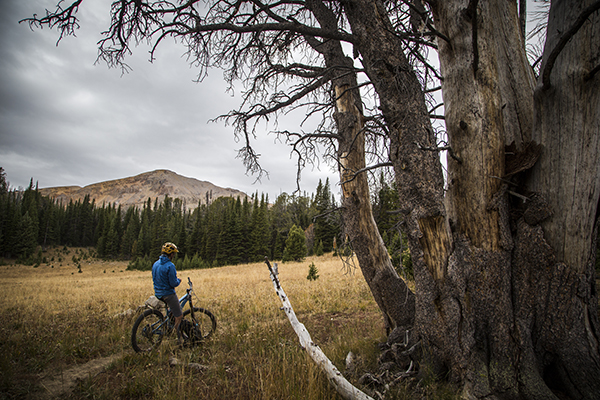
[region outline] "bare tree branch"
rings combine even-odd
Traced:
[[[385,162],[374,165],[368,166],[359,170],[358,170],[353,174],[351,178],[341,182],[341,185],[351,182],[360,174],[366,172],[381,168],[394,166],[391,162]]]
[[[32,18],[27,18],[19,21],[18,23],[27,22],[31,28],[35,27],[40,28],[45,25],[52,29],[56,27],[60,33],[57,46],[64,36],[75,35],[75,30],[80,28],[76,15],[83,0],[74,1],[68,8],[62,8],[61,4],[65,1],[64,0],[60,0],[55,11],[51,12],[46,9],[46,16],[39,19],[35,13]]]
[[[459,163],[462,163],[462,159],[455,154],[451,146],[433,147],[422,146],[419,142],[415,142],[415,144],[419,149],[429,151],[437,152],[444,151],[448,151],[448,154]]]

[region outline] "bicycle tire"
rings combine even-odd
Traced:
[[[151,351],[159,345],[166,333],[165,330],[167,325],[162,325],[165,317],[158,310],[150,309],[143,312],[137,319],[132,327],[131,338],[131,345],[136,352],[147,352]]]
[[[182,325],[182,328],[188,326],[187,332],[183,332],[184,338],[193,344],[206,340],[213,335],[216,330],[217,324],[216,317],[208,310],[197,307],[193,307],[194,311],[195,320],[192,320],[191,315],[191,309],[184,310],[183,317],[184,321],[188,321],[190,323]]]

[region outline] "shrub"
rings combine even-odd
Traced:
[[[131,261],[128,265],[126,269],[129,270],[151,270],[154,262],[153,260],[152,262],[148,256],[143,256],[145,257],[138,257]]]
[[[312,281],[313,281],[319,278],[318,271],[317,267],[315,266],[314,262],[310,262],[312,263],[309,265],[308,275],[307,276],[307,280]]]

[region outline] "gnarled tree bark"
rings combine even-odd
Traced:
[[[540,399],[557,398],[559,393],[570,398],[598,398],[600,391],[599,335],[592,246],[599,199],[598,80],[583,83],[585,74],[598,59],[598,24],[588,23],[588,31],[573,39],[571,51],[557,60],[554,88],[545,91],[539,86],[534,97],[533,81],[519,32],[516,1],[430,1],[437,29],[448,38],[448,42],[439,41],[439,49],[446,122],[451,147],[461,162],[449,159],[448,217],[454,240],[454,248],[448,259],[448,271],[436,285],[439,295],[429,304],[417,301],[417,321],[422,338],[440,364],[440,371],[447,369],[452,379],[463,383],[465,395],[477,398],[521,398]],[[546,53],[552,50],[552,32],[565,30],[585,5],[556,0],[552,5]],[[434,286],[432,279],[423,286]],[[520,194],[513,198],[509,192]]]
[[[335,105],[334,117],[339,138],[337,155],[342,192],[342,202],[341,206],[344,230],[356,255],[360,268],[377,304],[384,316],[387,331],[400,327],[408,328],[414,324],[415,302],[414,295],[395,271],[374,219],[371,206],[369,189],[366,174],[358,172],[365,168],[365,126],[356,74],[353,70],[353,61],[345,55],[339,41],[328,40],[312,46],[323,55],[326,65],[337,76],[332,80]],[[324,29],[337,29],[337,20],[335,14],[320,1],[308,0],[307,5]]]

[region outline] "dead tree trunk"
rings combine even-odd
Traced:
[[[586,76],[598,63],[598,19],[571,39],[572,52],[562,56],[563,66],[554,70],[550,88],[539,85],[534,98],[530,71],[520,37],[516,1],[450,1],[430,1],[437,28],[449,41],[438,40],[447,129],[453,151],[461,161],[449,159],[448,217],[454,240],[445,275],[437,281],[421,274],[422,286],[438,289],[437,296],[429,303],[417,302],[417,320],[422,338],[442,371],[446,368],[452,380],[462,383],[466,395],[476,398],[501,397],[539,399],[557,398],[559,393],[570,398],[598,398],[600,391],[599,335],[592,244],[599,199],[598,78]],[[555,21],[551,17],[546,52],[552,51],[552,32],[565,32],[586,6],[557,0],[552,5]],[[532,139],[542,146],[540,161],[528,177],[528,172],[540,155],[540,148]]]
[[[290,301],[280,284],[277,271],[277,263],[272,267],[268,259],[264,259],[270,272],[270,277],[273,283],[275,290],[283,305],[282,309],[286,314],[294,331],[298,337],[302,348],[308,353],[311,358],[321,369],[326,375],[331,384],[335,387],[336,391],[346,400],[373,400],[372,398],[351,384],[341,373],[318,346],[312,340],[310,334],[304,325],[297,318]]]
[[[362,111],[362,103],[358,89],[356,74],[353,71],[353,61],[345,56],[339,41],[329,40],[317,43],[314,38],[308,42],[323,55],[327,68],[333,71],[333,92],[335,104],[335,120],[337,129],[339,170],[342,189],[342,213],[344,232],[348,237],[364,277],[385,319],[386,328],[390,331],[398,327],[408,327],[413,325],[415,308],[414,295],[395,271],[384,243],[380,235],[372,213],[368,183],[366,174],[358,172],[365,168],[365,148],[364,119]],[[335,14],[320,1],[308,1],[307,4],[324,29],[337,29],[337,20]]]
[[[533,292],[537,294],[533,300],[526,298],[531,307],[519,314],[520,327],[532,340],[539,369],[547,384],[574,398],[600,398],[600,327],[598,319],[598,300],[594,267],[596,254],[595,241],[599,209],[600,183],[600,77],[597,73],[600,63],[600,2],[589,0],[574,2],[562,0],[552,2],[548,25],[548,33],[539,81],[535,91],[533,140],[541,144],[543,148],[539,161],[526,183],[527,190],[546,201],[551,215],[540,223],[535,236],[543,234],[547,251],[542,253],[545,257],[534,265],[529,265],[525,262],[515,266],[514,271],[528,271],[527,279],[519,279],[518,293]],[[523,256],[515,261],[530,260],[536,249],[532,247],[528,235],[518,243],[524,243]],[[538,282],[532,287],[522,282],[530,282],[533,277]],[[545,270],[546,274],[539,274],[540,268]]]
[[[389,158],[393,165],[398,190],[404,229],[407,234],[415,275],[423,274],[436,280],[444,276],[447,265],[447,259],[452,243],[445,217],[442,169],[437,152],[421,150],[423,147],[436,148],[436,140],[429,117],[422,87],[412,67],[403,52],[402,42],[395,34],[382,2],[376,1],[357,0],[344,5],[353,34],[358,40],[355,46],[361,54],[363,66],[379,97],[380,103],[379,107],[387,126],[390,143]],[[432,303],[438,291],[433,285],[422,286],[423,280],[416,278],[416,310]],[[420,318],[417,311],[416,318]]]

